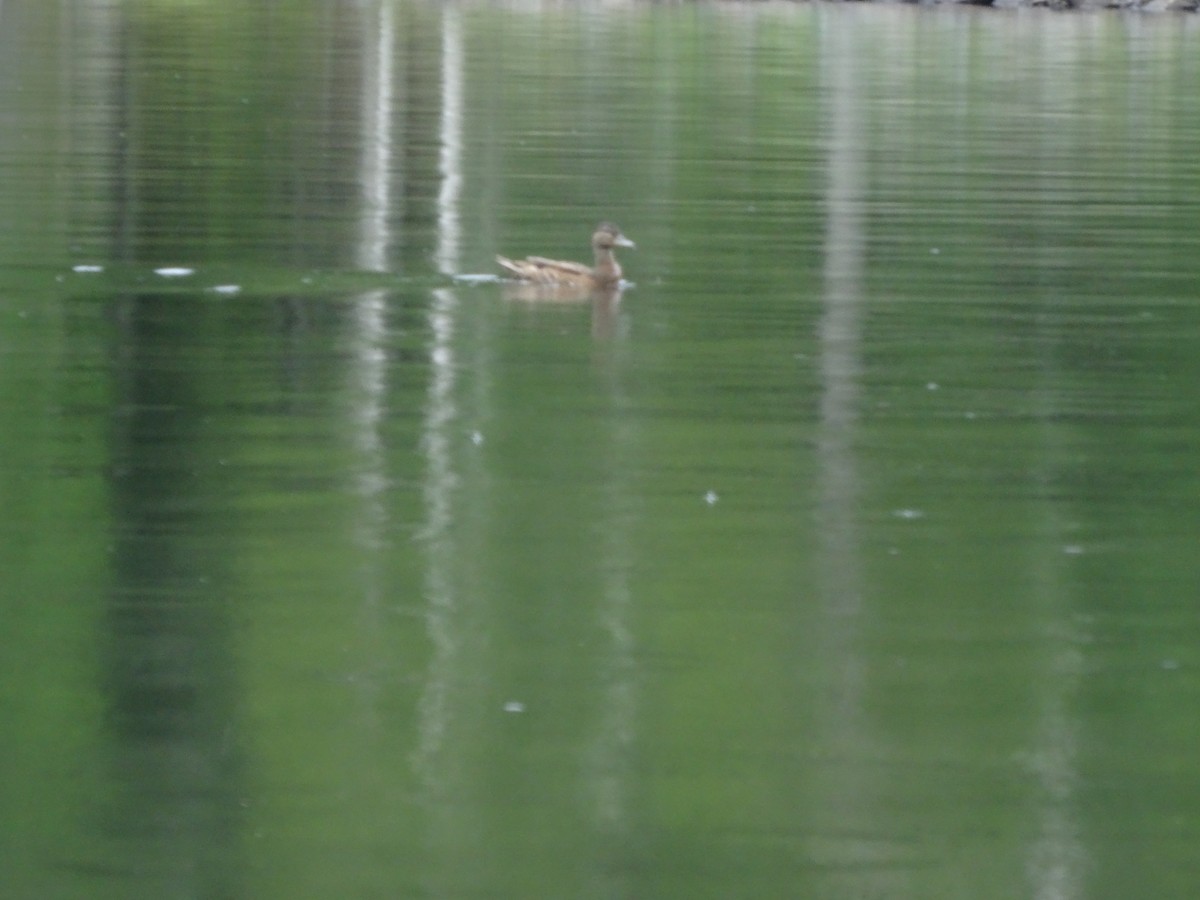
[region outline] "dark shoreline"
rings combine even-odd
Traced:
[[[1142,12],[1197,12],[1200,7],[1200,0],[830,0],[830,2],[859,3],[876,3],[882,5],[943,6],[970,6],[1000,9],[1047,9],[1057,11],[1093,11],[1112,10]]]

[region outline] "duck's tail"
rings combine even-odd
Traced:
[[[498,265],[515,275],[522,278],[525,274],[524,271],[518,263],[511,259],[498,254],[495,258]]]

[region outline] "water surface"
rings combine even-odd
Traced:
[[[14,897],[1191,897],[1199,880],[1197,506],[1200,50],[1193,19],[809,5],[301,4],[286,11],[142,3],[7,5],[0,11],[0,474],[3,659],[4,848]],[[525,303],[496,283],[454,277],[493,271],[495,253],[582,257],[597,219],[615,218],[640,247],[621,258],[634,287],[606,301]]]

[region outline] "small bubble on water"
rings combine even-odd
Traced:
[[[526,708],[523,702],[516,700],[509,700],[503,704],[503,711],[507,713],[523,713]]]
[[[719,499],[718,495],[715,491],[709,490],[704,494],[704,501],[709,505],[713,505],[717,503]]]

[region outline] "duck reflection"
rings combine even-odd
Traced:
[[[506,283],[501,290],[504,300],[516,303],[527,304],[532,307],[553,305],[564,306],[576,306],[591,303],[591,333],[597,338],[608,338],[615,335],[620,304],[625,289],[618,284],[605,288],[582,288],[578,286],[537,284],[525,282]]]

